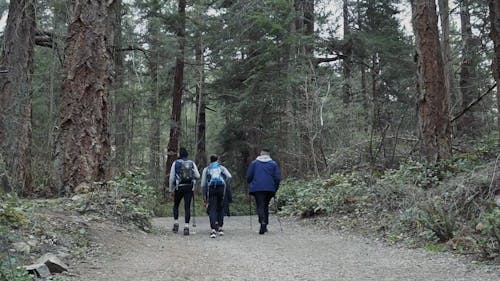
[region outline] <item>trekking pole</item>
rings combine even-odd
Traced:
[[[252,211],[251,213],[252,207],[252,203],[250,195],[249,196],[249,213],[250,227],[251,231],[253,230],[252,227]]]
[[[280,226],[281,233],[282,231],[283,233],[283,229],[281,221],[278,214],[278,205],[276,197],[274,197],[274,200],[273,198],[275,205],[276,210],[275,214],[277,219]]]
[[[196,207],[195,195],[195,191],[193,191],[193,199],[192,197],[193,205],[193,227],[196,227],[196,213],[195,209],[196,211],[195,205]]]

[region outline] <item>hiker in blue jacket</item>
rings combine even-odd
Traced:
[[[275,194],[279,187],[281,179],[281,173],[278,165],[270,156],[270,151],[267,149],[262,149],[260,155],[250,165],[247,171],[246,176],[247,181],[249,184],[249,194],[255,197],[257,213],[259,218],[260,227],[259,234],[264,234],[267,230],[267,226],[269,222],[269,204],[271,199]]]
[[[179,213],[179,206],[182,199],[184,200],[185,220],[185,224],[183,234],[185,235],[189,235],[190,209],[191,201],[193,197],[196,179],[200,178],[200,175],[196,165],[193,161],[188,159],[188,153],[186,149],[181,147],[179,151],[179,157],[171,166],[169,178],[169,190],[174,201],[173,211],[174,219],[173,232],[177,234],[179,227],[178,219]]]
[[[207,167],[203,169],[201,183],[204,204],[207,206],[210,222],[211,231],[210,236],[212,238],[216,238],[218,233],[219,236],[225,235],[222,229],[223,224],[224,208],[224,199],[226,191],[226,186],[231,178],[230,172],[218,162],[218,155],[210,155],[210,163]]]

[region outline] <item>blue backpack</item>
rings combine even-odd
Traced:
[[[220,163],[214,162],[208,166],[208,185],[211,186],[221,185],[225,185],[225,180],[224,182],[222,170]]]

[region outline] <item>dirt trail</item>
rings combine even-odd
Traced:
[[[276,220],[272,218],[268,234],[257,235],[256,219],[252,217],[254,230],[250,230],[250,217],[231,217],[226,220],[225,236],[214,239],[209,238],[208,222],[207,217],[197,218],[198,227],[190,229],[196,232],[189,236],[170,233],[172,219],[158,218],[152,220],[156,230],[153,234],[137,233],[129,233],[122,229],[103,224],[92,225],[94,238],[101,243],[98,255],[81,264],[72,266],[73,280],[103,281],[118,280],[148,281],[163,280],[265,280],[269,281],[308,280],[420,280],[469,280],[500,280],[500,267],[466,263],[462,260],[449,255],[428,253],[421,251],[388,246],[366,239],[341,233],[321,231],[305,227],[296,222],[289,221],[283,224],[282,233]]]

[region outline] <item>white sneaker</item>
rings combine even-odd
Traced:
[[[223,230],[221,229],[218,230],[218,235],[221,236],[225,235],[224,234]]]
[[[210,238],[216,238],[217,234],[216,236],[216,232],[213,228],[210,235]]]

